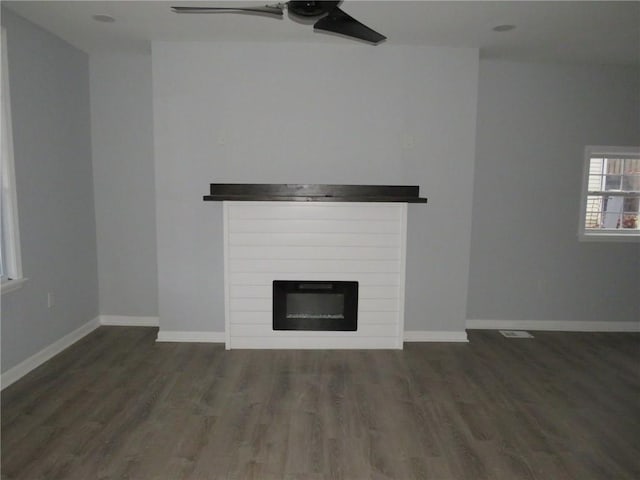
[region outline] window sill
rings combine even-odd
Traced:
[[[21,289],[28,279],[26,278],[20,278],[18,279],[14,279],[5,281],[1,283],[1,295],[3,295]]]
[[[605,233],[579,233],[579,241],[590,242],[640,242],[640,234],[633,233],[633,234]]]

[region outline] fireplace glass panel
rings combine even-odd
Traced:
[[[331,319],[344,319],[344,294],[312,293],[288,293],[286,297],[287,301],[287,305],[286,318],[298,318],[303,319],[308,318]]]

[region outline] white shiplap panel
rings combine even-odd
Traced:
[[[243,259],[231,259],[230,268],[230,273],[247,273],[251,272],[260,273],[276,273],[284,271],[299,274],[303,274],[307,272],[315,272],[320,273],[324,272],[337,273],[345,272],[356,273],[392,273],[397,274],[400,270],[400,261],[376,260],[342,260],[286,259],[274,260],[252,259],[247,260]]]
[[[367,324],[395,324],[402,323],[398,318],[397,312],[379,311],[358,311],[358,323]]]
[[[406,204],[361,204],[277,202],[225,202],[225,218],[226,304],[228,328],[227,348],[402,348],[403,320],[401,314],[402,290],[404,271],[404,228],[406,224]],[[275,280],[357,281],[359,285],[358,330],[353,332],[272,331],[272,284]]]
[[[300,273],[283,271],[277,274],[275,273],[229,273],[229,280],[231,285],[261,285],[270,284],[274,279],[283,280],[307,280],[312,279],[320,281],[357,281],[362,285],[376,285],[380,286],[399,285],[398,273],[365,273],[356,274],[349,272],[316,272],[308,271],[303,278]]]
[[[230,298],[266,298],[271,301],[273,289],[272,284],[268,283],[263,285],[230,285]]]
[[[297,233],[271,233],[267,235],[260,233],[229,233],[229,243],[231,248],[238,245],[269,246],[303,246],[312,247],[335,246],[388,247],[400,248],[402,239],[400,234],[372,234],[364,235],[352,233],[325,233],[321,234],[303,233],[295,232]]]
[[[371,247],[338,245],[334,246],[278,245],[235,245],[230,248],[229,258],[234,259],[320,259],[325,260],[329,259],[368,260],[393,260],[400,261],[398,247]]]
[[[399,299],[399,292],[398,285],[377,285],[359,284],[359,299],[381,299],[390,298]]]
[[[338,220],[316,220],[300,219],[278,220],[261,219],[257,220],[253,219],[251,220],[231,220],[229,227],[231,233],[258,233],[262,234],[281,233],[318,233],[322,234],[331,233],[349,233],[364,234],[368,233],[385,234],[394,234],[398,231],[399,221],[383,221],[352,219]]]
[[[397,221],[398,217],[397,210],[398,205],[391,205],[363,203],[338,204],[326,203],[307,203],[303,204],[297,203],[267,202],[248,202],[234,206],[234,219],[298,219],[341,220],[357,218],[363,220],[390,220]]]
[[[359,311],[386,312],[397,312],[399,307],[399,303],[397,298],[384,298],[372,299],[360,298],[358,303],[358,307]]]
[[[230,298],[229,306],[232,312],[243,311],[247,311],[254,312],[252,311],[267,312],[272,312],[272,303],[271,299],[265,298],[239,298],[235,298]]]
[[[258,311],[231,311],[230,314],[230,324],[238,325],[243,324],[259,324],[272,325],[272,312]]]

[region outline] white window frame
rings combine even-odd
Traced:
[[[3,26],[1,36],[2,66],[0,107],[3,113],[0,120],[2,133],[1,139],[0,186],[0,205],[2,222],[1,226],[2,244],[2,264],[4,271],[1,276],[0,291],[3,294],[19,289],[27,279],[23,277],[20,242],[14,159],[9,88],[7,50],[7,40],[6,31]]]
[[[614,146],[586,146],[584,154],[581,203],[580,201],[579,229],[578,236],[580,241],[611,241],[634,242],[640,242],[640,230],[634,229],[586,229],[586,218],[587,198],[589,195],[589,168],[591,159],[599,156],[608,157],[640,158],[640,147],[634,146],[630,147]]]

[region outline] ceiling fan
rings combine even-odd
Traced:
[[[314,23],[314,29],[331,32],[377,44],[386,39],[386,37],[366,26],[349,15],[339,8],[340,1],[297,1],[291,0],[284,3],[252,7],[204,7],[174,6],[170,8],[176,13],[202,14],[207,13],[231,13],[264,14],[282,17],[286,8],[292,17],[315,18],[321,17]]]

